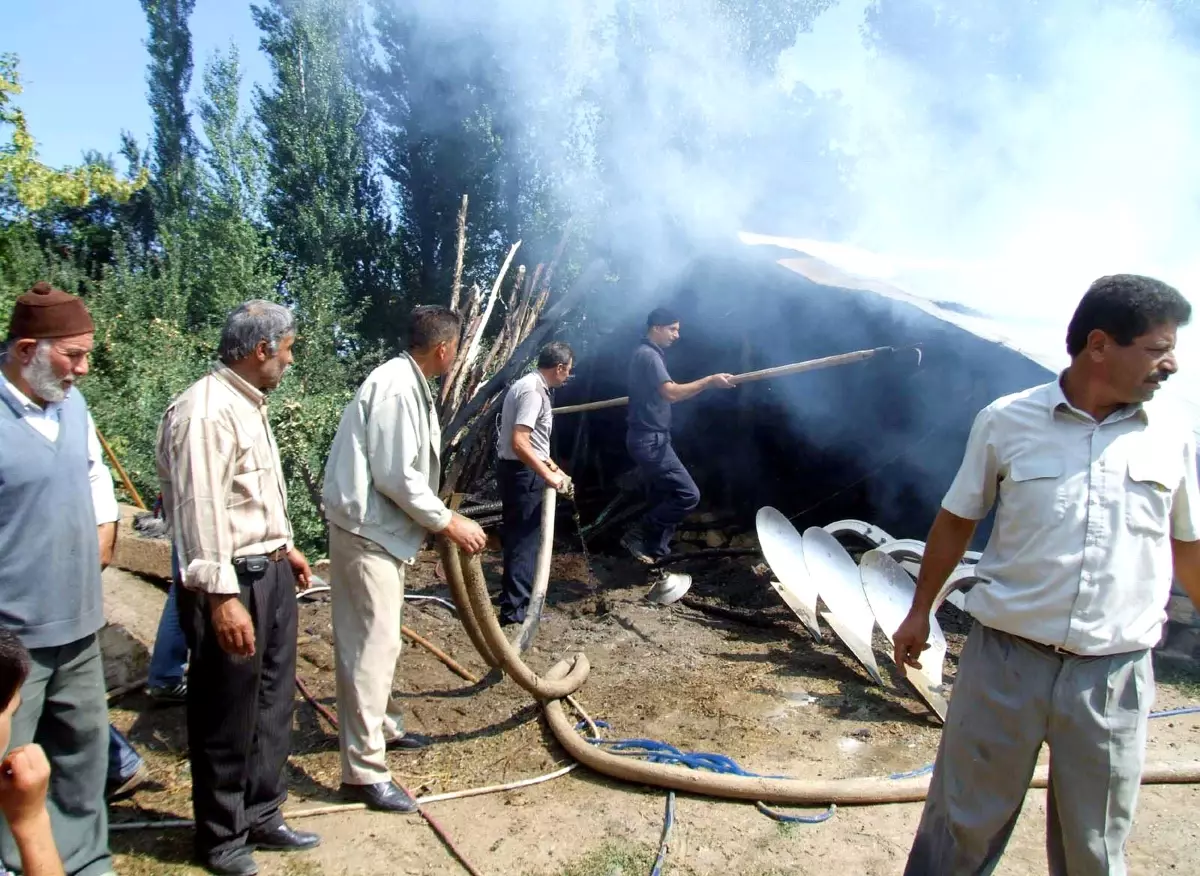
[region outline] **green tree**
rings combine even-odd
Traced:
[[[539,105],[562,109],[556,74],[565,41],[537,37],[538,60],[545,72],[544,94],[533,95],[520,91],[512,55],[525,51],[535,37],[525,34],[519,47],[505,46],[495,31],[494,7],[482,0],[459,0],[454,26],[434,27],[411,0],[373,0],[380,61],[370,70],[370,90],[380,121],[383,167],[397,194],[406,260],[406,277],[421,301],[446,301],[455,268],[458,213],[463,193],[470,195],[470,211],[465,253],[465,284],[489,285],[511,243],[523,240],[522,261],[543,259],[557,239],[565,214],[553,206],[554,184],[537,159],[551,144],[537,142],[525,129],[542,129]],[[542,22],[539,27],[553,28],[553,22]]]
[[[148,22],[149,36],[146,44],[150,57],[147,79],[154,130],[152,140],[155,205],[161,221],[170,221],[191,205],[195,178],[196,144],[186,104],[186,96],[190,86],[193,62],[189,21],[196,0],[140,0]]]
[[[362,94],[350,74],[366,55],[359,6],[352,0],[273,0],[267,5],[252,7],[274,75],[273,85],[258,90],[256,103],[267,152],[268,187],[263,209],[284,268],[285,292],[302,319],[321,304],[300,298],[308,289],[329,289],[327,282],[315,285],[294,281],[309,270],[330,268],[337,274],[345,297],[336,333],[342,347],[349,353],[360,353],[360,332],[369,342],[396,343],[404,293],[399,287],[392,231],[386,214],[382,190],[369,158],[370,120]]]
[[[252,118],[242,116],[239,103],[241,77],[237,47],[231,46],[227,54],[216,54],[207,64],[203,76],[204,94],[198,110],[206,143],[199,177],[196,222],[198,233],[194,283],[189,294],[188,323],[194,329],[215,337],[227,313],[240,302],[253,298],[273,298],[277,293],[274,261],[267,230],[261,223],[261,208],[265,179],[265,152]]]
[[[0,146],[0,206],[23,211],[36,211],[56,202],[79,206],[98,196],[109,196],[119,199],[127,198],[147,182],[147,174],[141,173],[133,180],[119,178],[108,165],[87,163],[79,167],[52,169],[38,160],[35,139],[29,131],[24,114],[13,102],[13,98],[22,92],[17,57],[12,54],[0,55],[0,126],[11,126],[10,142]]]

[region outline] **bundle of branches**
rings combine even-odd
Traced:
[[[451,293],[451,307],[463,315],[460,352],[451,372],[443,379],[439,400],[439,415],[443,428],[443,460],[447,460],[442,493],[462,492],[486,470],[493,448],[492,427],[506,388],[523,370],[585,289],[603,275],[604,263],[596,260],[586,268],[568,290],[552,297],[551,283],[572,229],[569,221],[549,264],[538,264],[531,274],[520,264],[506,300],[501,300],[501,290],[521,242],[512,245],[487,295],[475,284],[463,297],[462,277],[468,198],[464,195],[458,219],[458,237],[455,275]],[[503,320],[488,344],[489,325],[498,309]]]

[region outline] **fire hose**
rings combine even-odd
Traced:
[[[712,773],[669,764],[651,763],[611,754],[583,738],[567,715],[562,701],[583,687],[591,667],[583,653],[555,664],[544,676],[539,676],[523,662],[520,651],[506,640],[490,605],[479,555],[463,556],[459,549],[444,539],[438,540],[454,602],[469,639],[489,666],[504,670],[516,683],[543,704],[546,720],[557,741],[571,757],[598,773],[618,780],[703,796],[789,805],[864,805],[922,801],[927,795],[930,776],[926,773],[898,778],[872,777],[837,779],[807,779]],[[554,518],[554,491],[547,488],[542,519],[542,538],[534,584],[536,603],[532,600],[525,626],[536,631],[549,577]],[[1200,762],[1147,763],[1142,776],[1142,784],[1200,784]],[[1033,788],[1046,788],[1048,767],[1039,767],[1030,783]]]
[[[425,803],[502,791],[539,783],[564,775],[580,764],[596,772],[621,781],[661,788],[668,790],[666,814],[654,870],[660,874],[674,818],[674,793],[753,801],[761,812],[783,822],[819,823],[831,817],[837,806],[917,802],[926,799],[931,767],[885,777],[866,777],[828,780],[762,776],[744,771],[729,759],[718,755],[685,755],[664,744],[646,740],[601,740],[597,727],[607,725],[588,716],[571,695],[581,688],[590,673],[590,664],[582,652],[559,662],[540,677],[521,658],[535,637],[546,601],[552,560],[556,492],[548,487],[543,496],[540,543],[531,597],[525,621],[510,643],[492,610],[479,555],[464,558],[460,550],[443,537],[437,540],[455,609],[473,646],[495,675],[505,673],[542,704],[551,732],[575,763],[546,775],[507,784],[418,798],[419,811],[468,872],[478,874],[439,823],[422,807]],[[1143,784],[1200,784],[1200,762],[1146,763],[1141,779]],[[603,744],[628,751],[629,745],[670,749],[678,756],[673,764],[647,762],[604,751]],[[113,830],[191,826],[190,819],[113,823]],[[812,816],[785,815],[767,808],[767,804],[829,807],[826,812]],[[365,807],[358,803],[288,812],[288,818],[311,816]],[[297,676],[296,682],[302,694],[334,728],[338,719],[318,701]],[[1150,718],[1164,718],[1200,712],[1200,707],[1186,707],[1151,713]],[[1049,767],[1036,769],[1030,787],[1047,788]],[[430,643],[414,637],[458,673],[461,668]],[[704,759],[724,760],[727,769],[714,774]],[[567,716],[564,700],[585,720],[576,726]],[[578,730],[590,726],[593,738],[585,738]]]

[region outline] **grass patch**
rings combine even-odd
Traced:
[[[1154,656],[1154,664],[1155,676],[1157,684],[1172,688],[1182,696],[1200,705],[1200,669],[1188,662],[1171,659],[1160,659],[1157,652]]]
[[[324,876],[325,871],[316,861],[310,858],[295,856],[284,857],[284,873],[288,876]]]
[[[555,876],[645,876],[653,866],[656,850],[638,844],[615,841],[607,841],[582,857],[565,865],[562,869],[556,871]],[[674,873],[684,872],[670,866],[670,858],[668,854],[667,871]]]
[[[115,854],[114,859],[114,868],[124,876],[204,876],[205,870],[197,866],[176,862],[167,862],[149,854]]]

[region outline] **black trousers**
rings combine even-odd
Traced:
[[[649,508],[642,521],[642,534],[643,546],[648,555],[656,559],[669,555],[669,545],[678,525],[699,502],[700,494],[697,485],[673,449],[669,433],[657,432],[629,431],[626,440],[627,451],[638,466],[648,491]]]
[[[187,724],[192,778],[196,852],[203,857],[215,856],[245,845],[249,829],[271,829],[283,823],[280,809],[287,796],[286,767],[290,752],[297,648],[297,611],[294,573],[286,559],[272,562],[259,577],[239,573],[240,599],[250,615],[255,631],[255,654],[249,658],[230,655],[221,648],[213,628],[206,595],[182,588],[177,593],[180,618],[191,655],[187,696]]]
[[[502,522],[503,572],[500,602],[500,619],[502,623],[524,621],[531,594],[540,537],[540,520],[545,481],[522,462],[500,459],[498,463],[498,479],[501,500],[503,504]]]

